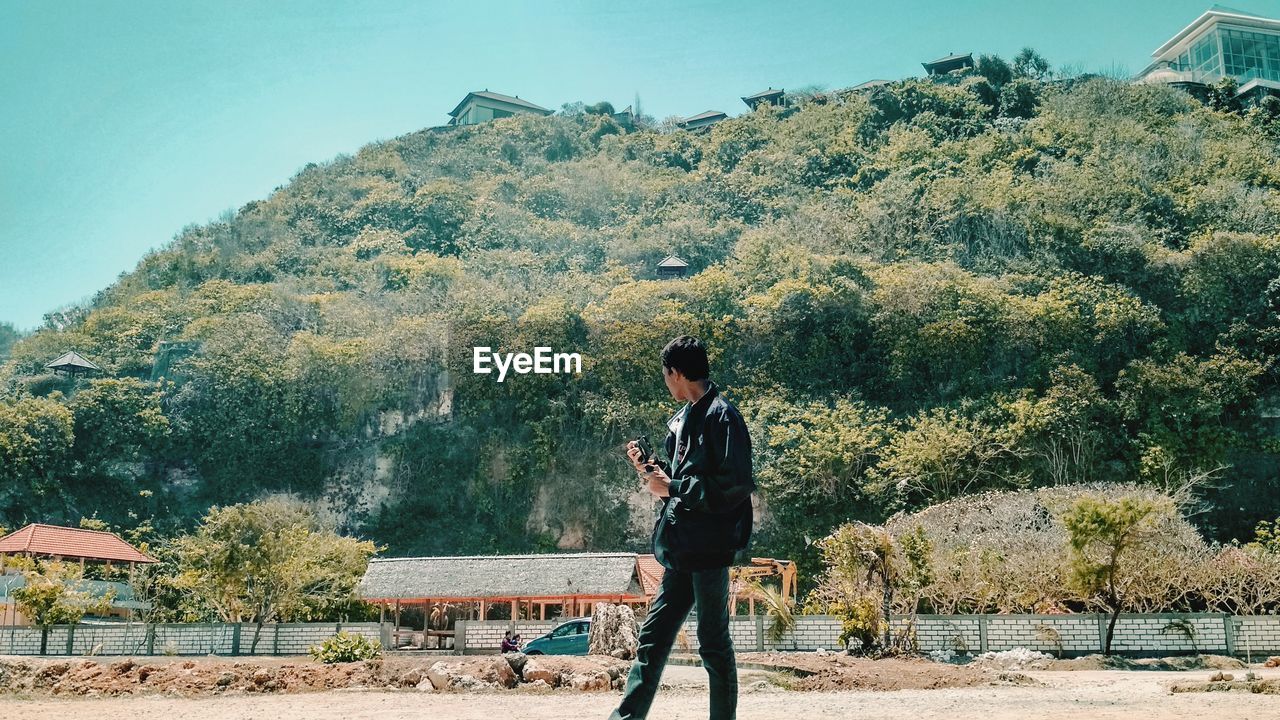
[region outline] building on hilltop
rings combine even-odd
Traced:
[[[552,115],[553,111],[514,96],[508,96],[498,93],[491,92],[487,90],[471,92],[449,113],[451,118],[448,124],[452,126],[473,125],[493,120],[521,114],[529,114],[545,116]]]
[[[780,106],[784,104],[785,96],[784,89],[769,89],[747,96],[741,98],[750,109],[754,110],[763,105]]]
[[[922,64],[928,76],[935,76],[944,75],[955,71],[971,69],[976,67],[971,53],[964,54],[950,54],[944,57]]]
[[[709,110],[681,120],[676,124],[681,128],[690,131],[699,131],[708,129],[712,126],[729,118],[725,113],[720,111]]]
[[[1280,95],[1280,19],[1269,18],[1215,5],[1201,15],[1153,52],[1153,62],[1138,75],[1138,82],[1168,84],[1201,96],[1208,87],[1228,77],[1238,82],[1238,98],[1245,102],[1256,102],[1269,95]]]

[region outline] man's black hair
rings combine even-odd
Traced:
[[[683,334],[669,342],[662,350],[661,357],[664,368],[669,368],[680,371],[688,380],[695,381],[709,378],[709,364],[705,346],[697,338]]]

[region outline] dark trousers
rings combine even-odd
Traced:
[[[647,716],[657,690],[662,673],[677,636],[691,609],[696,606],[699,654],[709,678],[710,694],[710,720],[735,720],[738,688],[735,658],[729,630],[729,576],[726,568],[686,572],[665,570],[662,582],[639,632],[637,655],[629,674],[624,696],[618,709],[610,716],[610,720],[639,720]]]

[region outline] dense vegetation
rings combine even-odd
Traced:
[[[210,508],[283,492],[316,501],[337,515],[342,528],[387,545],[391,554],[645,548],[651,512],[621,454],[622,443],[642,431],[657,438],[673,405],[661,381],[657,351],[670,337],[687,331],[709,342],[715,377],[749,418],[766,518],[754,551],[817,563],[815,540],[851,518],[870,522],[977,491],[1119,481],[1193,490],[1205,510],[1195,520],[1211,538],[1250,537],[1255,522],[1280,515],[1275,485],[1277,443],[1264,411],[1276,388],[1280,327],[1280,102],[1252,110],[1199,102],[1175,90],[1093,78],[1046,81],[1042,63],[984,58],[978,73],[813,96],[794,108],[764,108],[699,133],[622,127],[609,116],[581,111],[413,133],[300,171],[287,185],[212,224],[190,227],[84,306],[51,313],[44,328],[16,342],[0,375],[0,525],[96,517],[125,529],[149,519],[159,535],[188,527]],[[582,376],[525,375],[502,382],[471,372],[471,347],[525,352],[540,344],[584,356]],[[43,363],[73,347],[106,369],[105,377],[74,381],[45,374]],[[654,265],[670,253],[691,263],[689,279],[657,280]]]

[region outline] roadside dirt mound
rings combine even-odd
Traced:
[[[1237,674],[1225,674],[1218,672],[1210,676],[1209,680],[1202,682],[1179,682],[1169,686],[1172,693],[1218,692],[1236,692],[1258,694],[1280,695],[1280,678],[1249,679],[1245,676]]]
[[[631,663],[611,657],[537,658],[510,656],[388,658],[374,661],[326,665],[300,658],[256,658],[248,661],[223,658],[128,658],[107,660],[75,659],[0,658],[0,694],[87,696],[162,694],[189,696],[260,693],[295,693],[337,689],[498,690],[527,686],[584,690],[608,689],[620,686]],[[521,669],[527,673],[531,666],[542,675],[532,680],[521,676]]]
[[[1051,661],[1035,668],[1055,671],[1122,670],[1180,671],[1205,669],[1228,670],[1243,669],[1247,667],[1245,663],[1232,657],[1215,655],[1183,656],[1133,659],[1116,656],[1107,657],[1102,655],[1094,654],[1072,659]]]
[[[764,666],[792,673],[800,677],[787,685],[793,689],[814,691],[932,689],[972,687],[994,684],[1035,685],[1035,681],[1019,673],[986,671],[976,668],[938,663],[925,659],[887,659],[875,660],[850,656],[840,653],[800,653],[754,652],[737,654],[738,662]]]

